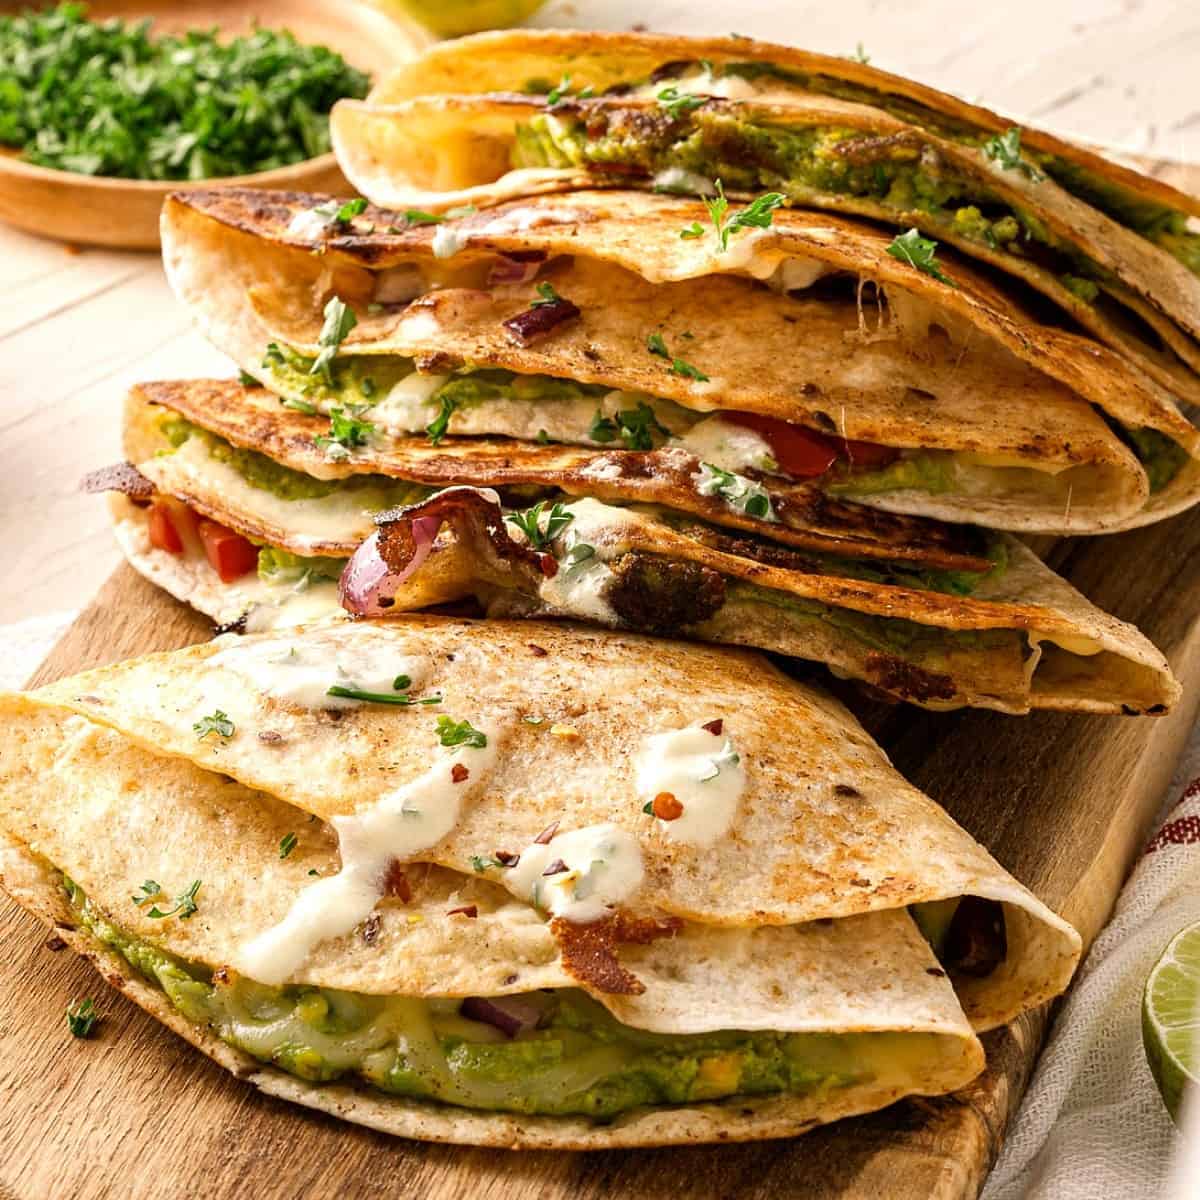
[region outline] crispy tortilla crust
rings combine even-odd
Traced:
[[[915,1092],[895,1087],[850,1088],[827,1097],[741,1098],[727,1102],[633,1111],[602,1127],[580,1119],[485,1113],[392,1096],[343,1084],[312,1084],[254,1059],[183,1017],[162,993],[77,922],[51,872],[21,843],[0,829],[0,883],[16,902],[94,966],[104,981],[239,1080],[269,1095],[384,1133],[417,1140],[508,1149],[593,1150],[748,1141],[795,1136],[834,1120],[881,1109]],[[941,1095],[966,1086],[984,1066],[982,1049],[976,1041],[963,1041],[956,1062],[948,1055],[919,1090],[922,1095]]]
[[[543,77],[558,80],[564,59],[569,59],[573,91],[591,85],[598,93],[616,84],[647,79],[660,67],[673,62],[706,60],[713,63],[758,62],[854,83],[890,96],[906,99],[990,133],[1000,133],[1014,125],[1011,119],[950,94],[859,61],[748,38],[678,36],[674,34],[522,29],[485,33],[436,44],[374,86],[368,100],[383,105],[430,94],[508,91],[521,89],[528,80]],[[1033,127],[1021,126],[1024,146],[1064,158],[1150,201],[1200,217],[1200,198]]]
[[[312,440],[328,430],[328,419],[284,408],[270,392],[229,379],[151,382],[133,387],[125,408],[124,445],[126,455],[155,475],[154,455],[166,445],[158,425],[164,409],[177,413],[238,446],[254,450],[290,468],[326,479],[375,473],[439,487],[462,483],[499,487],[540,485],[595,498],[661,504],[717,524],[769,536],[784,544],[831,553],[908,562],[947,569],[986,570],[989,565],[977,532],[920,518],[887,513],[831,498],[809,484],[766,483],[781,521],[772,524],[731,509],[718,498],[701,496],[691,482],[700,462],[680,449],[651,452],[610,451],[563,445],[540,445],[507,439],[446,439],[436,448],[425,437],[399,440],[378,451],[365,447],[344,463],[330,462]],[[283,529],[251,525],[216,494],[204,494],[198,486],[182,498],[247,535],[287,546],[290,535]],[[302,552],[350,555],[357,543],[336,542]]]

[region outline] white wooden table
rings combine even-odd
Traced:
[[[923,0],[908,4],[855,0],[550,0],[538,24],[623,28],[642,21],[659,30],[747,34],[845,54],[861,43],[876,64],[908,73],[1077,137],[1155,156],[1200,160],[1200,4],[1189,0],[1017,0],[1001,5],[964,4],[961,0]],[[119,458],[119,413],[125,389],[137,380],[227,373],[229,365],[189,329],[188,317],[169,294],[155,256],[68,248],[0,227],[0,540],[5,566],[0,592],[0,625],[34,613],[73,608],[88,598],[117,562],[101,498],[79,495],[76,482],[85,471]]]

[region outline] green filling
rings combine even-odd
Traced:
[[[356,1075],[383,1092],[478,1109],[552,1115],[582,1115],[603,1121],[640,1106],[689,1103],[727,1097],[821,1092],[870,1082],[882,1072],[894,1077],[897,1059],[916,1061],[933,1053],[935,1036],[891,1033],[813,1034],[726,1031],[689,1035],[652,1034],[623,1025],[585,993],[570,989],[532,993],[527,998],[544,1010],[539,1027],[507,1040],[489,1025],[460,1016],[457,1001],[378,996],[305,986],[267,987],[239,977],[217,984],[210,972],[154,948],[104,918],[70,880],[63,882],[84,927],[165,993],[172,1005],[193,1023],[209,1027],[222,1040],[289,1073],[316,1083]]]
[[[936,453],[917,453],[904,457],[876,470],[851,472],[827,484],[825,490],[833,494],[856,495],[869,495],[902,490],[919,490],[931,494],[940,494],[951,490],[955,487],[953,458],[950,454]]]
[[[320,372],[312,373],[316,360],[285,345],[269,343],[261,365],[272,376],[272,390],[291,398],[304,397],[315,405],[324,402],[371,406],[387,395],[394,385],[414,371],[413,363],[408,359],[392,356],[336,355]]]
[[[822,603],[818,601],[738,581],[730,583],[730,597],[778,608],[793,618],[822,623],[846,633],[872,650],[927,665],[924,660],[941,657],[956,651],[1019,649],[1023,644],[1023,636],[1016,630],[1000,629],[958,630],[921,624],[904,618],[883,617]]]
[[[979,572],[923,567],[908,563],[845,559],[837,556],[819,556],[820,573],[876,583],[955,595],[969,595],[986,579],[996,579],[1007,569],[1008,555],[1006,544],[998,539],[992,539],[986,553],[994,565],[988,572]]]
[[[467,408],[498,400],[512,400],[534,403],[545,401],[588,399],[600,400],[614,389],[605,385],[587,384],[567,379],[540,375],[523,375],[502,369],[489,368],[455,376],[440,387],[432,396],[429,403],[434,406],[447,397],[456,408]]]
[[[1151,427],[1131,428],[1112,423],[1112,427],[1134,453],[1146,472],[1152,493],[1160,491],[1175,478],[1189,458],[1187,450],[1172,438]]]
[[[324,556],[300,556],[285,550],[269,546],[264,546],[259,549],[257,572],[260,579],[267,583],[281,585],[297,585],[338,580],[346,564],[347,559]]]
[[[1041,153],[1022,147],[1022,158],[1047,173],[1059,186],[1166,250],[1194,273],[1200,275],[1200,233],[1188,232],[1186,215],[1162,205],[1075,162],[1053,155]],[[929,108],[916,101],[832,77],[792,70],[765,63],[728,63],[717,69],[715,77],[730,75],[750,80],[774,78],[814,93],[831,96],[878,108],[908,123],[964,145],[978,147],[990,136],[970,123]]]
[[[1103,270],[1053,234],[1033,213],[1014,208],[977,180],[943,165],[935,174],[924,167],[918,149],[902,145],[872,150],[870,161],[856,161],[844,151],[858,144],[867,146],[875,139],[849,127],[815,126],[792,128],[743,120],[730,115],[699,109],[677,120],[639,121],[614,120],[605,132],[591,137],[583,120],[551,113],[540,114],[517,128],[512,165],[560,167],[612,164],[634,167],[652,176],[670,167],[680,168],[710,179],[720,178],[728,191],[779,190],[801,204],[815,194],[837,195],[866,200],[902,215],[917,211],[926,213],[960,236],[1024,257],[1029,242],[1038,244],[1038,258],[1052,257],[1059,262],[1059,272],[1101,278]]]
[[[202,437],[212,458],[231,467],[251,486],[288,501],[315,500],[346,491],[355,493],[364,509],[381,511],[399,505],[411,504],[428,497],[435,490],[418,484],[374,474],[359,475],[341,479],[322,480],[283,465],[256,451],[236,446],[182,418],[175,417],[164,420],[159,428],[175,450],[193,437]]]

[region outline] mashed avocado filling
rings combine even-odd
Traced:
[[[633,86],[637,95],[656,96],[669,80],[680,90],[703,95],[710,89],[729,90],[732,98],[742,98],[736,82],[769,89],[772,82],[877,108],[905,122],[961,144],[978,148],[991,136],[966,121],[935,110],[904,96],[888,94],[839,78],[757,62],[716,64],[679,62],[657,72],[654,81]],[[1045,172],[1062,188],[1172,254],[1192,272],[1200,275],[1200,233],[1188,230],[1188,216],[1149,199],[1069,159],[1021,147],[1022,159]]]
[[[952,233],[1019,257],[1031,258],[1059,274],[1103,281],[1104,270],[1050,231],[1033,213],[1014,207],[980,181],[944,163],[928,167],[919,148],[878,138],[848,127],[825,126],[787,127],[701,109],[672,119],[665,111],[652,114],[619,110],[598,121],[548,111],[517,127],[512,166],[562,168],[599,165],[633,168],[653,178],[672,170],[704,180],[721,179],[727,191],[756,192],[776,189],[801,204],[819,193],[865,200],[903,217],[915,210],[925,212]]]
[[[1172,438],[1151,427],[1131,428],[1109,421],[1110,425],[1125,444],[1130,448],[1141,464],[1147,475],[1152,493],[1160,491],[1173,480],[1189,459],[1188,451]]]
[[[572,989],[536,992],[522,998],[542,1010],[538,1026],[509,1039],[493,1026],[461,1015],[459,999],[425,999],[372,995],[305,986],[268,987],[227,972],[217,973],[178,959],[131,935],[97,911],[73,882],[63,883],[82,924],[163,993],[185,1018],[255,1058],[315,1084],[354,1075],[384,1093],[476,1109],[551,1115],[582,1115],[602,1121],[642,1106],[682,1104],[732,1097],[825,1092],[896,1075],[898,1061],[915,1065],[932,1056],[937,1035],[886,1033],[811,1034],[725,1031],[687,1035],[654,1034],[623,1025],[585,993]]]

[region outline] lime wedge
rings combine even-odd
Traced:
[[[1186,928],[1174,937],[1151,972],[1144,991],[1142,1015],[1143,1043],[1149,1065],[1165,1104],[1174,1119],[1178,1120],[1184,1089],[1189,1084],[1200,1085],[1200,927],[1200,922]]]

